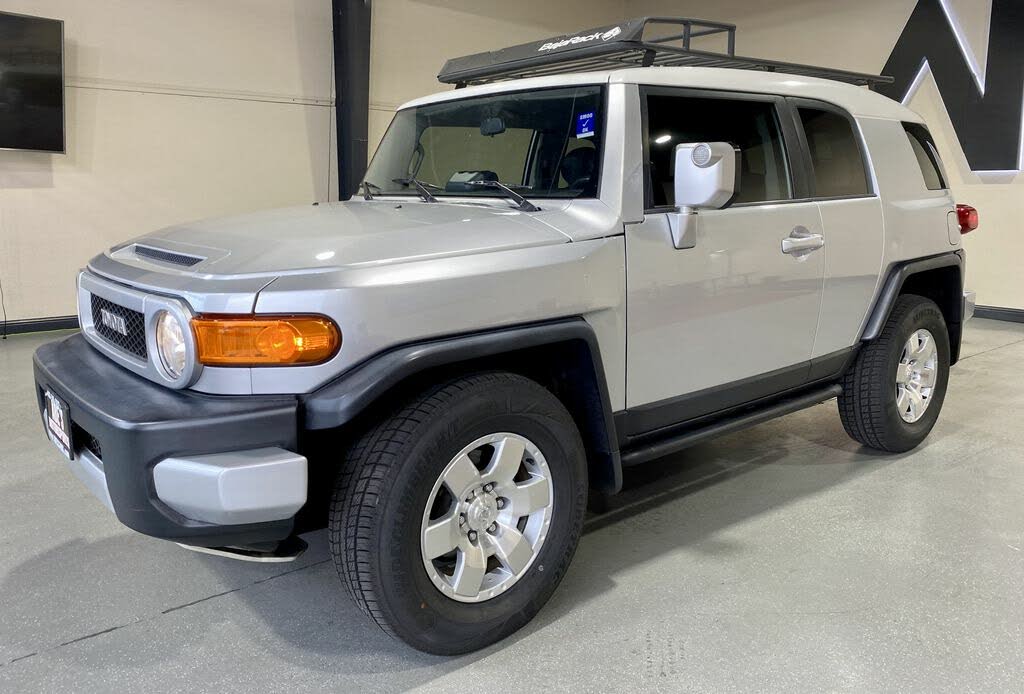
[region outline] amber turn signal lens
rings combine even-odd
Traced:
[[[249,366],[313,364],[325,361],[334,355],[340,346],[341,336],[337,326],[328,318],[316,316],[254,316],[202,315],[192,320],[192,328],[196,338],[199,362],[212,366]]]

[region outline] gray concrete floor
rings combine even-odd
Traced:
[[[498,689],[574,691],[649,690],[682,691],[1020,691],[1024,680],[1024,375],[1024,326],[974,319],[965,335],[965,358],[954,370],[943,414],[928,442],[910,454],[886,457],[860,448],[844,434],[831,402],[692,449],[628,475],[628,489],[609,514],[591,518],[571,570],[553,599],[532,624],[502,644],[469,656],[448,659],[422,655],[384,636],[349,603],[337,581],[322,532],[310,535],[311,550],[294,565],[265,566],[195,554],[123,529],[72,477],[44,437],[33,400],[29,355],[52,335],[11,337],[0,349],[0,691],[389,691],[413,689],[460,692]]]

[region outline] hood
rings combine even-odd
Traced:
[[[141,237],[106,254],[113,260],[145,270],[196,276],[274,276],[304,272],[328,271],[344,267],[387,264],[569,242],[571,238],[541,219],[547,212],[527,213],[500,205],[382,200],[362,200],[288,208],[173,226]]]

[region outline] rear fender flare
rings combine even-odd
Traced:
[[[960,336],[963,319],[963,285],[964,261],[962,250],[920,259],[898,263],[891,268],[879,295],[865,325],[860,338],[861,342],[869,342],[878,337],[906,283],[912,277],[919,274],[943,268],[955,268],[958,286],[950,288],[956,299],[944,312],[946,317],[951,339],[951,364],[957,361],[960,348]]]

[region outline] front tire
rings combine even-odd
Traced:
[[[884,451],[898,453],[913,449],[929,434],[939,416],[948,384],[950,344],[944,317],[936,304],[927,298],[915,295],[903,295],[898,298],[880,335],[861,350],[854,364],[844,376],[841,393],[838,399],[840,416],[845,429],[852,438],[866,446]]]
[[[586,461],[580,436],[569,413],[554,395],[530,379],[507,373],[491,373],[458,379],[426,390],[365,434],[348,452],[332,499],[329,530],[332,554],[342,580],[360,608],[386,632],[425,652],[450,655],[474,651],[508,636],[528,622],[549,599],[567,569],[580,536],[587,491]]]

